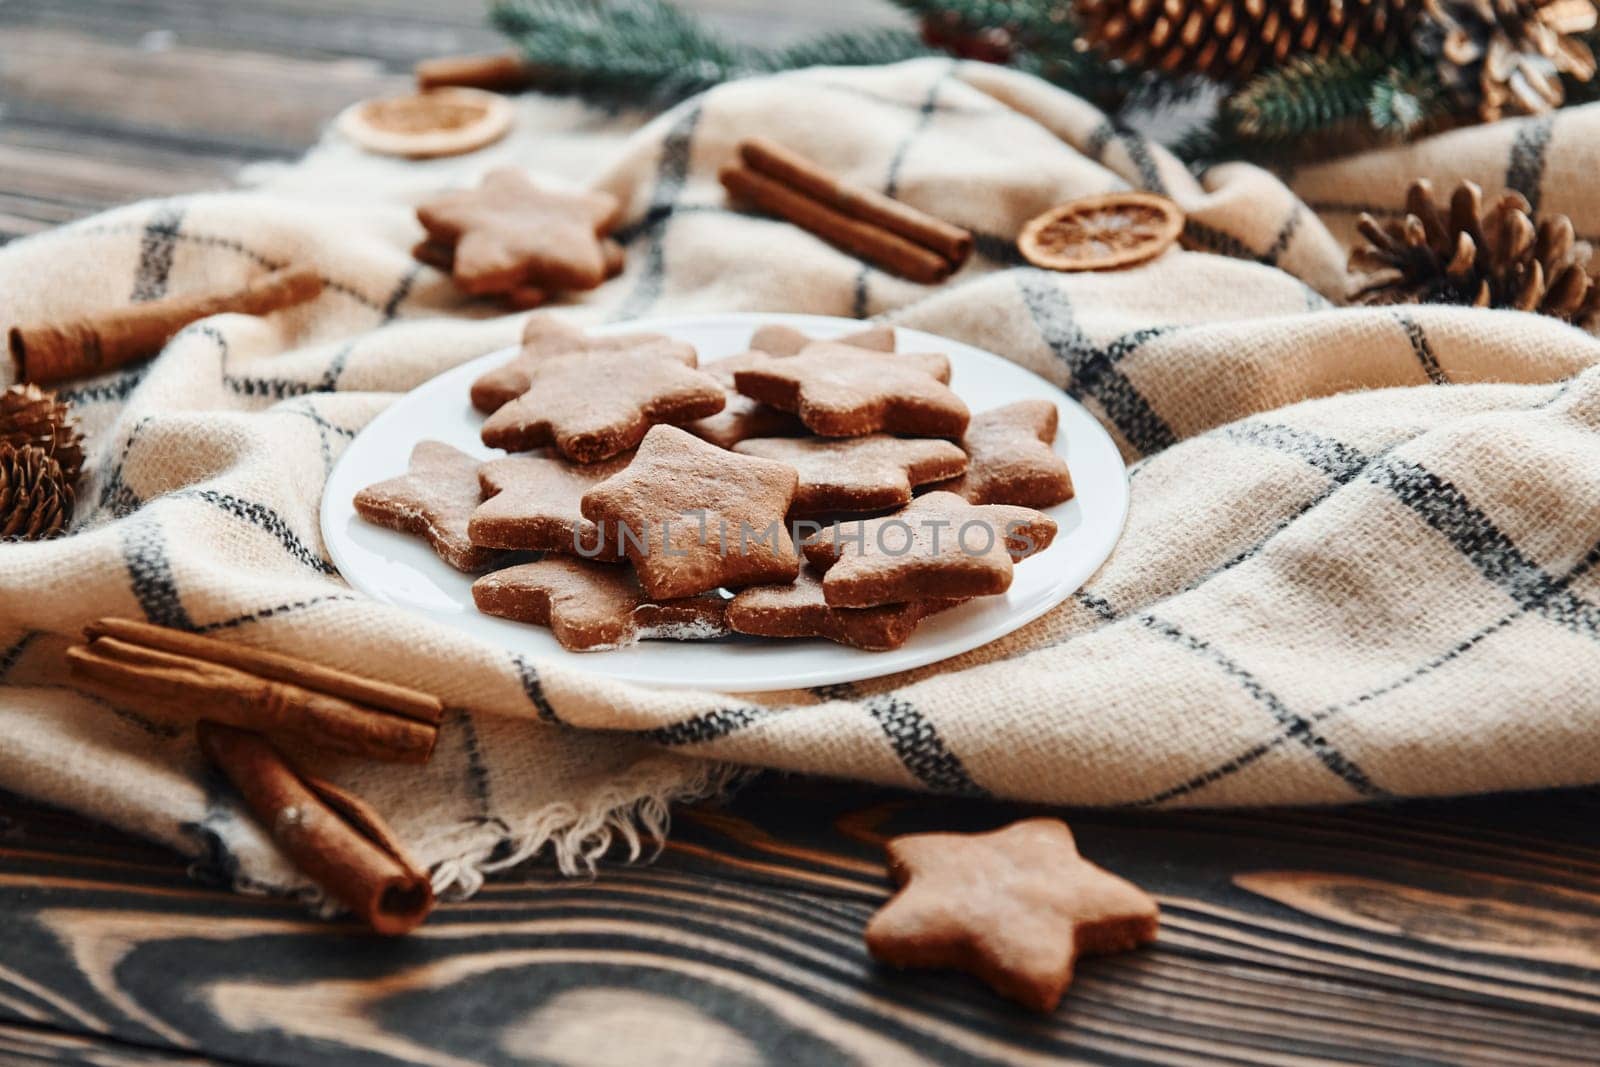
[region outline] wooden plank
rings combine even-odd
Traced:
[[[1025,1015],[958,974],[894,974],[865,956],[859,929],[887,892],[880,843],[887,834],[928,829],[983,829],[1025,813],[1021,808],[769,778],[728,807],[683,811],[670,844],[653,866],[609,869],[598,882],[563,880],[540,863],[494,878],[475,900],[444,905],[418,936],[394,943],[312,920],[294,903],[235,895],[191,882],[163,852],[56,813],[27,811],[5,835],[0,870],[0,1021],[132,1045],[278,1063],[333,1064],[358,1053],[386,1062],[488,1062],[562,1049],[575,1062],[606,1062],[606,1051],[684,1052],[709,1063],[783,1050],[785,1063],[1008,1062],[1064,1057],[1155,1062],[1391,1062],[1409,1056],[1456,1063],[1559,1064],[1583,1061],[1600,1035],[1600,843],[1592,822],[1554,817],[1600,806],[1591,792],[1324,813],[1071,814],[1084,853],[1155,891],[1165,907],[1163,937],[1151,950],[1086,962],[1062,1010],[1046,1020]]]

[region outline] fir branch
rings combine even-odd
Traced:
[[[496,0],[490,10],[490,22],[515,42],[527,60],[552,88],[577,90],[602,95],[626,96],[641,102],[668,102],[690,95],[720,82],[757,72],[746,50],[725,40],[662,0],[639,0],[602,4],[586,0]]]
[[[1388,69],[1389,58],[1370,52],[1353,55],[1336,54],[1325,58],[1298,58],[1255,78],[1228,99],[1223,108],[1231,126],[1245,138],[1264,141],[1279,141],[1311,136],[1365,117],[1375,81]]]
[[[513,41],[540,77],[541,88],[575,91],[632,104],[667,104],[737,78],[814,65],[875,65],[935,54],[911,32],[888,30],[826,35],[780,49],[765,49],[733,43],[664,0],[495,0],[490,9],[490,22]]]
[[[874,29],[859,32],[829,33],[775,50],[761,58],[767,69],[773,71],[803,68],[809,66],[854,66],[877,65],[942,54],[928,46],[915,35],[902,30]]]

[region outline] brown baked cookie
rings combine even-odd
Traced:
[[[1077,957],[1126,951],[1157,939],[1159,920],[1158,903],[1141,889],[1081,858],[1068,826],[1056,818],[1031,818],[990,833],[926,833],[893,838],[887,846],[890,874],[901,890],[868,922],[864,938],[873,957],[898,968],[947,968],[970,972],[1002,995],[1040,1012],[1053,1012],[1071,982]]]
[[[412,258],[426,265],[447,274],[453,270],[454,258],[454,248],[442,243],[425,239],[412,247]],[[500,295],[505,304],[513,310],[531,310],[547,303],[551,295],[548,291],[529,285],[522,285]]]
[[[649,431],[630,466],[592,489],[582,497],[581,514],[600,525],[605,538],[616,543],[633,563],[646,593],[659,600],[685,597],[721,586],[734,587],[794,580],[800,561],[784,521],[798,482],[794,470],[785,464],[734,454],[700,440],[678,428],[658,425]]]
[[[823,582],[825,599],[830,606],[860,608],[932,598],[967,598],[1004,593],[1012,582],[1013,563],[1048,547],[1058,528],[1051,518],[1031,509],[999,505],[975,506],[950,493],[936,492],[924,495],[893,515],[875,519],[842,521],[806,539],[802,547],[807,560],[827,572]]]
[[[775,408],[796,413],[809,429],[824,436],[858,436],[876,432],[900,433],[909,435],[958,437],[965,431],[969,417],[967,406],[948,388],[949,364],[945,356],[933,353],[887,354],[833,342],[819,342],[808,346],[797,356],[771,359],[735,372],[735,384],[740,393]]]
[[[524,326],[521,351],[508,362],[482,375],[472,384],[471,397],[474,408],[488,415],[524,394],[529,389],[531,368],[546,357],[621,350],[658,351],[670,355],[691,367],[697,365],[693,347],[657,333],[633,333],[593,336],[551,314],[529,316]]]
[[[486,421],[480,434],[485,444],[511,451],[522,451],[553,443],[567,458],[584,463],[599,461],[637,446],[653,424],[688,422],[722,410],[726,393],[714,379],[695,369],[694,351],[649,341],[631,347],[549,357],[529,364],[529,388],[521,397],[500,407]]]
[[[1027,399],[975,415],[960,443],[970,461],[965,475],[939,487],[977,504],[1006,504],[1040,508],[1053,506],[1072,498],[1074,491],[1068,466],[1052,446],[1057,433],[1058,413],[1056,405],[1047,399]]]
[[[475,604],[483,613],[548,627],[563,647],[573,651],[597,651],[629,644],[641,639],[703,640],[726,634],[723,600],[714,594],[661,603],[646,597],[630,570],[573,558],[555,556],[497,571],[477,579],[472,588]]]
[[[727,404],[721,413],[685,425],[685,429],[704,439],[725,449],[750,438],[799,436],[807,431],[797,416],[759,403],[738,393],[734,379],[735,372],[757,366],[768,356],[786,357],[797,354],[814,339],[791,327],[773,324],[761,327],[752,335],[749,351],[714,361],[701,368],[723,382],[728,392]],[[894,350],[895,335],[892,327],[878,326],[841,338],[839,342],[888,353]]]
[[[432,242],[454,247],[453,276],[459,288],[470,293],[504,293],[527,285],[547,289],[590,289],[607,277],[607,255],[600,240],[613,224],[621,207],[615,197],[599,191],[563,192],[539,188],[518,169],[503,166],[489,172],[477,189],[446,192],[418,206],[417,215]]]
[[[727,606],[727,624],[734,632],[774,638],[822,638],[848,646],[873,651],[891,650],[905,644],[923,618],[961,603],[957,600],[928,600],[860,609],[830,607],[824,599],[821,577],[813,568],[804,567],[794,584],[751,587],[738,592]]]
[[[799,330],[782,324],[769,324],[756,329],[749,343],[750,349],[781,357],[798,355],[809,345],[826,339],[813,338]],[[894,352],[896,345],[896,338],[893,326],[877,325],[831,340],[835,343],[881,352]]]
[[[438,556],[454,568],[468,572],[483,570],[494,563],[503,553],[472,544],[467,532],[469,520],[481,499],[477,471],[481,461],[449,445],[425,439],[413,447],[407,474],[362,488],[353,501],[356,512],[369,522],[426,539]]]
[[[799,484],[793,507],[794,514],[813,515],[828,512],[862,512],[898,507],[911,501],[913,487],[955,477],[967,468],[967,457],[961,448],[947,440],[900,438],[882,434],[848,438],[758,438],[736,444],[733,451],[791,464],[799,473]]]
[[[583,518],[579,506],[582,495],[593,486],[626,467],[632,456],[631,452],[592,464],[575,464],[553,455],[515,456],[488,461],[479,468],[478,477],[485,499],[472,514],[466,533],[475,545],[492,548],[556,552],[609,562],[622,559],[614,542],[604,542],[594,524]]]

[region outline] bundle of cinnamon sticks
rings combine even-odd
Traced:
[[[927,214],[903,202],[840,179],[811,162],[766,138],[752,137],[739,143],[739,163],[723,167],[718,177],[731,196],[780,217],[885,270],[923,284],[939,283],[961,266],[970,255],[974,241],[968,231]]]
[[[297,769],[280,749],[281,745],[412,764],[425,762],[433,752],[444,706],[433,696],[285,655],[126,619],[102,619],[85,629],[86,644],[67,650],[68,665],[78,686],[115,704],[155,716],[193,718],[201,751],[226,774],[284,852],[307,875],[379,933],[403,933],[418,926],[434,907],[430,881],[377,813],[357,797]]]

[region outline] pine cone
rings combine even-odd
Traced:
[[[1392,49],[1411,34],[1416,5],[1409,0],[1077,0],[1083,43],[1131,65],[1176,74],[1198,73],[1231,83],[1245,80],[1259,68],[1279,65],[1291,57],[1353,52],[1359,48]]]
[[[1436,58],[1441,81],[1478,112],[1483,121],[1495,121],[1507,113],[1539,114],[1560,106],[1565,98],[1561,74],[1587,83],[1596,73],[1596,59],[1590,47],[1578,36],[1594,29],[1600,14],[1593,0],[1422,0],[1428,17],[1419,23],[1416,34],[1418,48]]]
[[[62,533],[71,517],[75,500],[72,486],[65,478],[58,462],[41,448],[0,444],[0,540],[41,540]]]
[[[81,435],[70,417],[68,405],[34,384],[18,384],[0,393],[0,443],[21,447],[27,445],[37,447],[56,459],[67,482],[74,483],[81,471],[84,455]]]
[[[1364,213],[1357,227],[1364,240],[1353,249],[1348,263],[1354,275],[1351,299],[1367,304],[1438,303],[1534,311],[1586,327],[1600,318],[1600,281],[1587,272],[1592,246],[1575,239],[1572,223],[1565,215],[1551,214],[1535,219],[1527,200],[1516,192],[1506,191],[1485,211],[1479,186],[1463,181],[1452,195],[1447,213],[1439,210],[1431,183],[1418,179],[1408,190],[1405,216],[1383,223]]]

